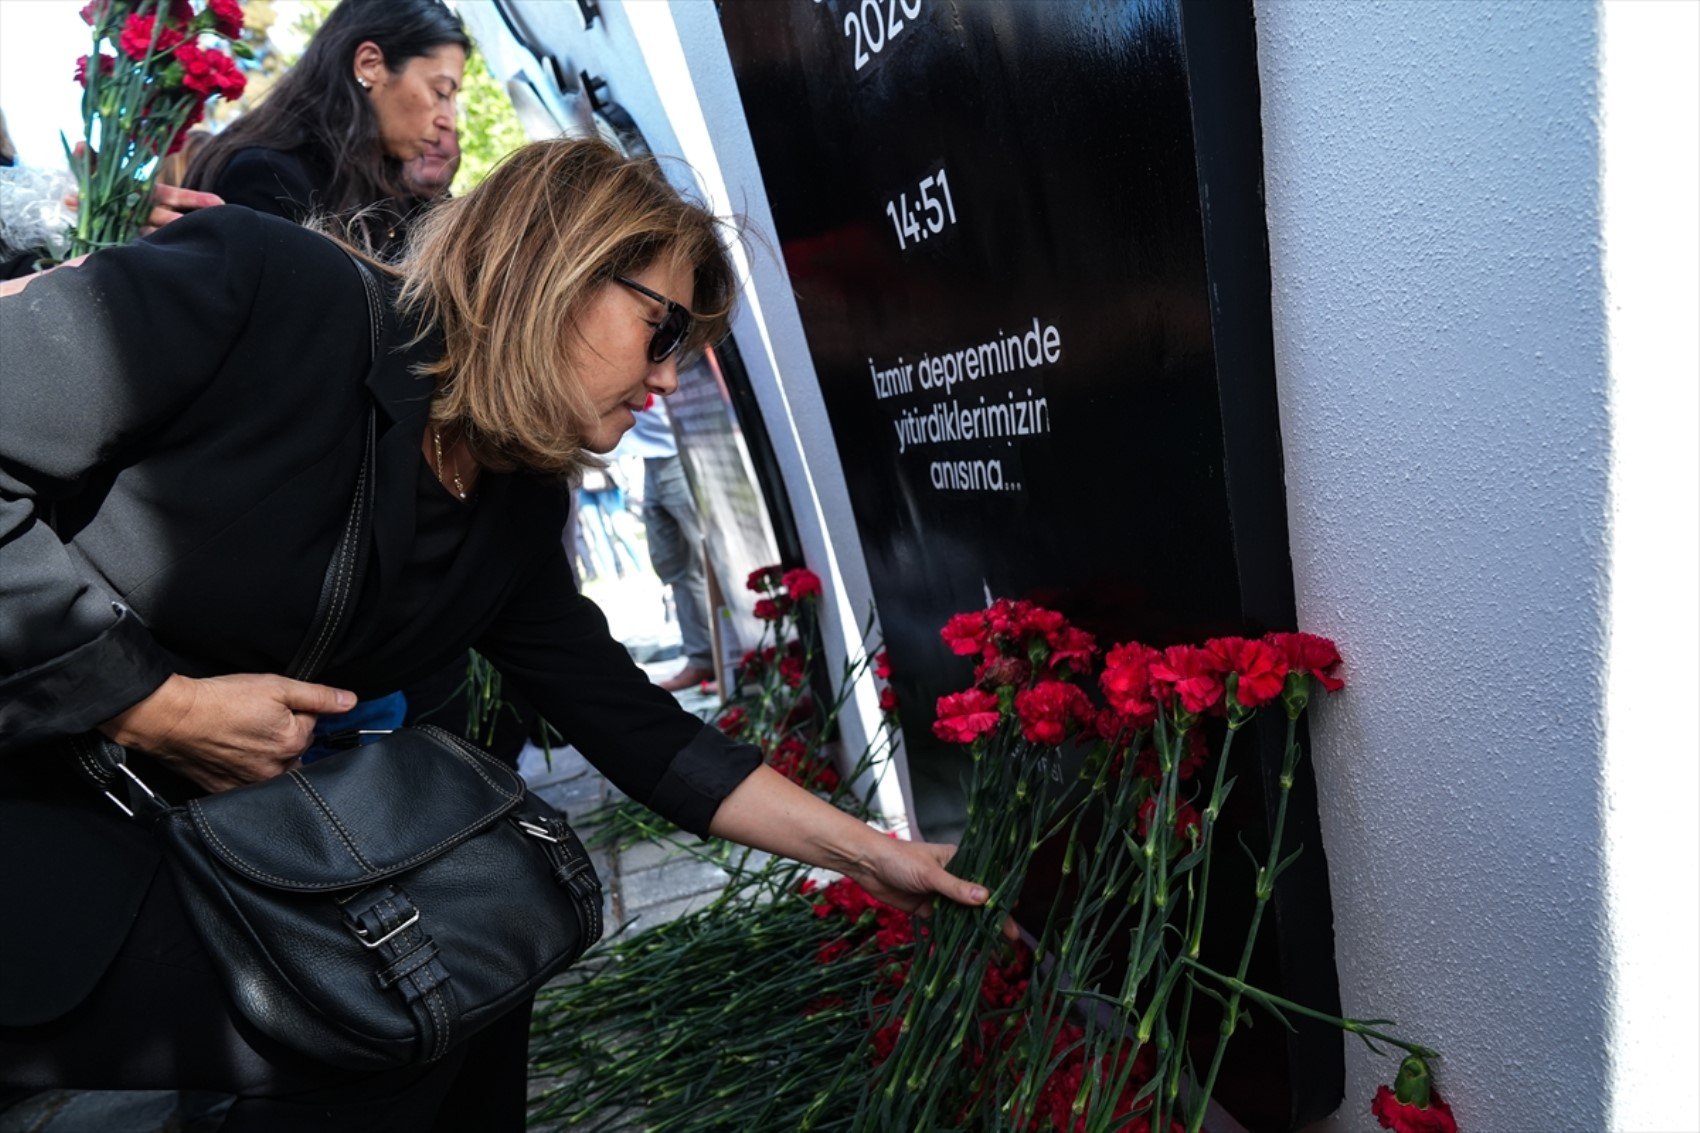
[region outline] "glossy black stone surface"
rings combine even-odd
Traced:
[[[1137,639],[1156,646],[1294,625],[1270,333],[1255,59],[1250,3],[1032,2],[1016,0],[723,0],[721,21],[846,478],[905,715],[905,740],[921,829],[948,837],[961,821],[960,756],[930,736],[933,700],[968,683],[971,664],[951,654],[936,633],[948,616],[1006,595],[1056,607],[1107,644]],[[1288,825],[1307,853],[1282,884],[1253,976],[1325,1010],[1337,1002],[1324,861],[1307,771]],[[1341,1086],[1339,1037],[1310,1029],[1289,1040],[1265,1020],[1240,1045],[1219,1095],[1253,1129],[1288,1128],[1333,1109]],[[1230,820],[1254,847],[1264,835],[1273,780],[1243,772]],[[1250,882],[1228,831],[1218,866],[1223,908],[1249,903]],[[933,408],[974,419],[974,437],[933,440]],[[920,360],[946,357],[953,389],[926,388]],[[1266,770],[1280,762],[1280,736],[1258,734],[1249,745]],[[1039,868],[1023,901],[1033,908],[1055,891],[1056,873]],[[1225,911],[1211,936],[1233,951],[1242,935]],[[996,405],[1028,407],[1027,422],[975,412]],[[984,438],[987,423],[1016,435]]]

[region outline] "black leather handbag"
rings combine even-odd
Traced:
[[[157,825],[186,907],[239,1012],[261,1032],[313,1058],[355,1071],[432,1062],[531,995],[602,936],[602,889],[591,861],[561,813],[526,790],[518,773],[475,746],[437,727],[400,729],[376,742],[316,761],[277,778],[168,806],[126,765],[124,749],[93,734],[73,741],[82,770],[124,810]],[[362,470],[348,520],[331,561],[312,626],[287,675],[309,681],[332,652],[361,574],[369,535],[375,419],[369,416]],[[380,342],[377,285],[359,264],[374,318],[374,366]]]

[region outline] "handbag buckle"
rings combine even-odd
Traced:
[[[515,821],[522,831],[531,836],[555,844],[559,844],[560,839],[552,835],[543,827],[522,818],[516,818]]]
[[[366,931],[358,925],[350,924],[350,928],[363,947],[370,950],[378,948],[402,932],[416,924],[422,918],[420,913],[416,908],[409,918],[376,941],[368,941]]]
[[[405,894],[393,886],[385,885],[374,891],[368,890],[359,895],[363,899],[358,912],[345,907],[343,917],[345,925],[363,947],[369,950],[377,949],[420,921],[421,913]],[[402,909],[395,909],[393,915],[398,915],[404,908],[408,915],[398,925],[383,933],[384,923],[390,918],[379,909],[400,905]],[[377,939],[372,939],[373,934],[383,932]]]

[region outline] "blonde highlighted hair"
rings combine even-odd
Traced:
[[[401,278],[400,307],[418,320],[420,338],[439,334],[445,347],[439,359],[419,369],[439,387],[429,415],[434,427],[460,432],[484,467],[568,475],[597,463],[583,441],[599,414],[571,369],[577,322],[599,289],[618,275],[634,275],[662,260],[691,266],[694,285],[689,304],[694,320],[683,354],[723,338],[737,289],[722,235],[728,226],[670,185],[653,158],[629,159],[598,139],[533,142],[509,155],[468,195],[437,204],[416,224],[397,272]]]

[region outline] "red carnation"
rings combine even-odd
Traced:
[[[782,576],[781,568],[777,566],[769,566],[755,570],[748,575],[746,582],[746,589],[756,593],[764,593],[774,588],[779,582]]]
[[[883,1026],[874,1032],[870,1041],[873,1065],[878,1066],[890,1057],[901,1034],[902,1020],[897,1020]]]
[[[1016,636],[1032,610],[1031,604],[1022,600],[998,599],[985,611],[990,629],[995,636],[1006,637]]]
[[[222,80],[218,89],[218,95],[228,101],[234,101],[240,99],[245,91],[247,83],[247,76],[233,57],[220,52],[214,52],[220,62],[216,65]]]
[[[238,0],[208,0],[206,11],[213,17],[213,30],[218,34],[230,39],[236,39],[241,36],[245,23],[243,11]]]
[[[1428,1107],[1400,1102],[1392,1089],[1385,1085],[1380,1085],[1370,1107],[1382,1127],[1401,1133],[1457,1133],[1457,1125],[1450,1108],[1438,1093],[1431,1093]]]
[[[774,754],[777,759],[809,759],[809,745],[793,735],[788,735],[784,739],[774,745]]]
[[[1093,727],[1098,737],[1110,744],[1119,744],[1124,748],[1131,737],[1130,733],[1134,730],[1133,724],[1111,709],[1102,709],[1095,714]]]
[[[836,770],[811,754],[807,746],[800,740],[794,737],[788,737],[779,743],[769,757],[770,764],[788,779],[806,788],[817,788],[827,791],[833,790],[838,786],[839,780]]]
[[[113,12],[115,0],[91,0],[79,11],[79,16],[84,22],[92,27],[104,22]]]
[[[1152,687],[1151,664],[1161,656],[1156,650],[1137,643],[1128,643],[1112,649],[1105,657],[1105,668],[1100,677],[1100,685],[1112,709],[1138,727],[1147,727],[1154,721],[1157,707]]]
[[[1012,608],[1012,635],[1024,640],[1032,636],[1040,636],[1049,639],[1068,627],[1062,614],[1049,609],[1022,604]]]
[[[1066,625],[1049,636],[1050,654],[1048,661],[1049,670],[1052,675],[1061,676],[1069,672],[1084,674],[1090,672],[1091,662],[1097,650],[1096,642],[1092,634],[1072,626]]]
[[[983,610],[953,615],[941,630],[941,637],[956,655],[965,656],[981,653],[986,647],[988,642],[987,616]]]
[[[167,24],[159,27],[157,42],[155,42],[155,17],[132,14],[126,20],[119,38],[119,48],[133,60],[142,61],[148,57],[150,45],[160,54],[171,51],[185,42],[183,33]]]
[[[1061,745],[1074,725],[1093,722],[1093,708],[1083,691],[1074,685],[1058,681],[1042,681],[1031,688],[1016,693],[1015,706],[1024,737],[1031,742],[1051,746]]]
[[[1280,696],[1288,668],[1284,655],[1273,646],[1264,640],[1250,640],[1240,637],[1213,638],[1205,643],[1204,650],[1223,673],[1237,673],[1234,697],[1238,704],[1247,709],[1254,709]]]
[[[876,677],[885,680],[889,680],[892,672],[887,651],[882,650],[874,656],[874,670]]]
[[[879,706],[882,712],[890,714],[897,711],[899,705],[898,698],[894,690],[889,687],[884,687],[879,694]]]
[[[1196,646],[1169,646],[1160,658],[1153,661],[1151,667],[1153,690],[1158,700],[1166,702],[1178,696],[1185,711],[1195,714],[1205,713],[1220,704],[1224,690],[1219,669],[1209,654]]]
[[[844,915],[853,923],[861,921],[864,916],[870,913],[877,915],[896,911],[874,898],[853,881],[841,878],[827,885],[820,893],[822,900],[814,906],[815,916],[823,918],[836,911]]]
[[[167,155],[179,152],[185,146],[189,133],[193,127],[204,119],[205,107],[205,99],[195,103],[189,114],[171,141],[166,151]]]
[[[736,737],[742,734],[748,722],[746,710],[741,706],[731,708],[716,722],[721,731],[731,737]]]
[[[1177,841],[1188,842],[1201,831],[1201,815],[1191,804],[1182,802],[1177,806],[1174,827],[1174,835]],[[1148,798],[1140,807],[1137,817],[1137,836],[1143,839],[1146,835],[1149,824],[1156,812],[1157,802],[1156,798]]]
[[[791,599],[783,595],[772,598],[764,598],[757,601],[753,611],[755,617],[765,621],[777,621],[783,618],[791,609]]]
[[[778,670],[781,678],[789,688],[798,688],[802,682],[804,674],[804,667],[801,659],[791,656],[787,656],[779,661]]]
[[[82,86],[88,86],[87,79],[88,55],[83,55],[76,60],[74,75],[75,81]],[[116,57],[102,52],[99,56],[99,67],[101,76],[109,76],[113,73],[116,62]]]
[[[818,597],[823,593],[819,576],[804,567],[785,572],[782,578],[782,585],[791,598],[798,601],[812,597]]]
[[[880,926],[874,937],[875,946],[878,951],[890,952],[912,945],[914,941],[912,919],[906,915],[894,915],[882,909],[876,912]]]
[[[1337,691],[1344,687],[1344,682],[1335,675],[1335,671],[1342,662],[1334,641],[1312,634],[1299,632],[1295,633],[1271,633],[1263,639],[1282,654],[1290,670],[1294,672],[1308,672],[1329,692]]]
[[[997,696],[979,689],[970,689],[941,697],[937,703],[933,729],[936,736],[950,743],[970,743],[997,726],[999,719],[999,704]]]
[[[245,88],[246,78],[230,57],[222,52],[203,49],[191,42],[175,48],[174,57],[183,71],[183,86],[204,96],[216,94],[230,101],[239,97]]]

